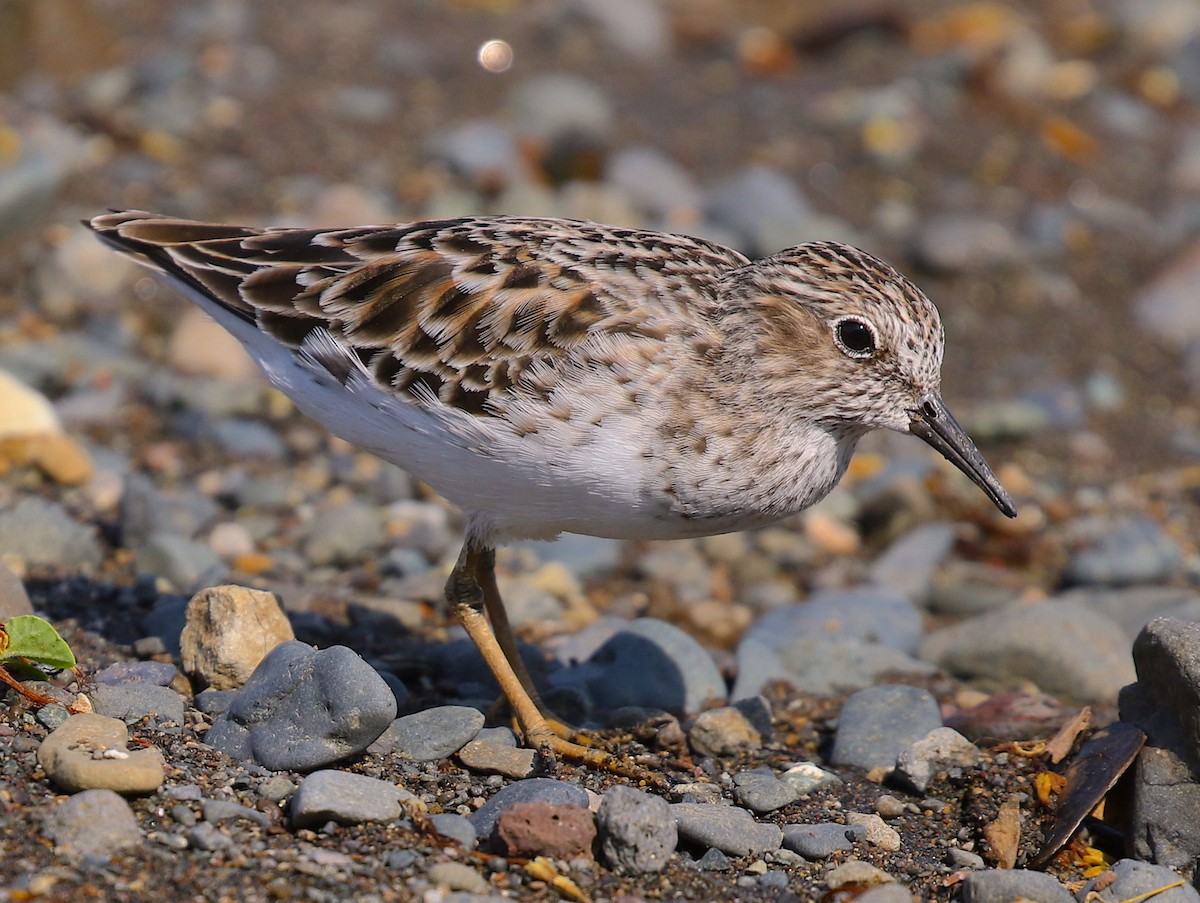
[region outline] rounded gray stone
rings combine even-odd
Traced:
[[[777,825],[757,823],[747,810],[732,806],[678,803],[671,806],[681,840],[699,846],[716,848],[731,856],[743,856],[778,850],[782,843],[783,832]]]
[[[359,774],[334,770],[315,771],[304,779],[290,801],[290,820],[293,828],[320,826],[330,821],[348,825],[366,822],[387,822],[399,819],[404,811],[400,801],[413,795],[391,783]]]
[[[120,719],[130,724],[152,715],[161,721],[168,721],[183,725],[185,707],[183,697],[172,688],[147,683],[118,684],[98,684],[90,695],[94,711],[99,714]]]
[[[809,860],[823,860],[840,851],[852,849],[855,842],[865,837],[865,828],[835,823],[818,823],[816,824],[790,824],[783,827],[783,846]]]
[[[942,725],[938,703],[927,690],[901,685],[883,685],[859,690],[847,699],[840,714],[831,759],[832,764],[856,766],[865,770],[894,767],[899,752]]]
[[[1131,859],[1121,859],[1109,871],[1116,874],[1116,880],[1101,890],[1095,891],[1095,898],[1103,903],[1116,903],[1137,898],[1180,881],[1182,877],[1171,868]],[[1156,903],[1199,903],[1200,893],[1186,881],[1179,886],[1154,894],[1150,898]],[[1090,881],[1079,893],[1079,899],[1092,899],[1093,888],[1101,878],[1109,873],[1104,873]]]
[[[480,837],[490,837],[496,821],[501,813],[514,804],[540,801],[555,805],[573,805],[588,808],[589,800],[587,792],[579,785],[547,778],[532,778],[512,783],[498,791],[478,810],[469,817]]]
[[[674,851],[678,840],[678,829],[669,804],[663,799],[620,784],[604,794],[597,815],[598,833],[603,855],[610,868],[634,874],[656,872],[663,869]]]
[[[766,813],[785,807],[798,799],[800,794],[792,785],[781,780],[774,775],[755,771],[750,771],[734,775],[735,795],[739,803],[756,813]]]
[[[969,873],[963,880],[961,898],[964,903],[1007,903],[1019,899],[1035,900],[1039,903],[1073,903],[1074,898],[1059,881],[1045,873],[1022,869],[1010,869],[1006,870],[988,869]],[[1112,897],[1114,901],[1124,897]]]
[[[905,596],[889,588],[877,587],[864,587],[853,589],[816,592],[807,602],[781,606],[768,612],[747,630],[744,638],[758,641],[780,654],[786,663],[791,657],[788,653],[789,647],[799,640],[815,636],[825,640],[857,640],[908,653],[915,651],[923,633],[920,612]]]
[[[430,816],[429,820],[433,828],[439,833],[456,841],[466,850],[471,850],[475,848],[477,841],[477,833],[474,826],[468,818],[454,813],[440,813]]]
[[[389,751],[404,759],[417,762],[435,761],[453,755],[478,735],[485,722],[483,713],[472,707],[450,705],[435,707],[396,719],[371,747],[376,751]]]
[[[132,810],[127,802],[115,792],[107,789],[93,789],[77,793],[49,809],[45,817],[44,830],[53,840],[59,851],[70,858],[89,856],[108,856],[119,850],[141,844],[143,839],[142,833]]]

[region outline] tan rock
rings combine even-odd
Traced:
[[[21,382],[8,372],[0,370],[0,438],[6,438],[62,432],[61,424],[51,403],[40,393]]]
[[[190,306],[183,311],[168,343],[168,355],[173,365],[183,373],[199,376],[210,376],[230,381],[243,382],[260,378],[258,369],[237,340],[228,332],[198,309]]]
[[[95,714],[77,714],[67,719],[44,740],[38,750],[38,763],[56,786],[70,793],[94,789],[105,789],[128,795],[151,793],[161,785],[164,779],[164,760],[160,751],[153,747],[127,751],[128,731],[124,721]]]
[[[461,763],[475,773],[498,774],[517,779],[528,777],[533,773],[537,755],[533,749],[512,747],[480,740],[473,740],[458,751],[457,755]]]
[[[223,585],[200,590],[187,605],[185,626],[180,638],[183,669],[201,684],[217,689],[235,689],[242,686],[265,656],[279,644],[294,639],[292,628],[275,594],[234,585]]]

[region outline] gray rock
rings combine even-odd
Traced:
[[[577,0],[571,5],[599,26],[608,44],[618,51],[633,59],[646,63],[652,63],[669,57],[671,53],[672,28],[668,15],[662,6],[652,0]]]
[[[782,842],[782,831],[777,825],[757,823],[746,809],[729,806],[682,803],[671,804],[671,813],[675,819],[681,841],[703,847],[712,847],[732,856],[743,856],[768,852],[778,849]]]
[[[790,683],[804,692],[823,695],[856,690],[876,684],[884,674],[921,676],[932,674],[936,669],[933,665],[916,659],[903,652],[873,643],[853,639],[833,640],[816,636],[806,636],[792,643],[783,653],[783,661],[790,675]]]
[[[1044,873],[1023,869],[987,869],[969,873],[963,880],[961,898],[964,903],[1008,903],[1020,899],[1036,900],[1040,903],[1073,903],[1074,898],[1058,880]]]
[[[477,841],[477,834],[474,826],[468,818],[454,813],[440,813],[430,816],[429,820],[432,826],[437,832],[456,841],[466,850],[471,850],[475,848]]]
[[[193,539],[214,526],[220,514],[220,505],[210,497],[194,491],[170,491],[159,489],[149,477],[139,473],[130,473],[125,479],[118,517],[122,541],[126,546],[137,547],[157,533],[169,533]]]
[[[239,690],[218,690],[210,688],[202,691],[194,696],[193,703],[197,709],[205,714],[212,716],[224,715],[237,697]]]
[[[346,503],[320,511],[307,528],[303,551],[306,561],[315,566],[350,564],[361,560],[379,546],[385,535],[383,513],[377,508],[355,502]]]
[[[552,686],[578,689],[584,692],[597,709],[611,710],[631,706],[663,710],[679,715],[699,710],[706,702],[725,699],[727,691],[720,673],[708,652],[694,639],[673,625],[651,618],[640,618],[630,623],[600,646],[585,663],[551,674]]]
[[[905,886],[898,883],[885,883],[872,888],[854,898],[856,903],[911,903],[916,898],[911,890]]]
[[[793,785],[783,781],[771,774],[758,771],[750,771],[737,774],[733,778],[735,786],[734,794],[740,804],[756,813],[771,812],[784,807],[799,799],[800,794]]]
[[[293,828],[314,827],[333,821],[342,824],[355,824],[365,822],[389,822],[398,820],[403,814],[402,800],[416,799],[411,793],[389,782],[354,773],[331,770],[320,770],[308,775],[301,783],[290,801],[290,821]]]
[[[293,641],[277,646],[262,662],[234,699],[227,712],[215,721],[205,742],[235,759],[251,759],[272,770],[312,771],[365,750],[395,719],[395,698],[384,680],[353,651],[338,645],[317,652],[304,643]]]
[[[993,679],[1029,680],[1048,693],[1084,702],[1111,703],[1120,688],[1135,679],[1127,641],[1120,628],[1076,598],[1054,598],[1027,604],[1019,604],[931,633],[922,644],[921,657],[955,674],[966,677],[986,676]]]
[[[75,522],[60,505],[37,498],[25,497],[6,510],[0,512],[0,550],[32,567],[68,567],[74,570],[86,572],[98,566],[102,558],[102,552],[94,528]]]
[[[922,525],[906,533],[890,545],[887,550],[873,562],[868,573],[868,581],[888,591],[898,593],[918,605],[926,604],[931,593],[934,570],[947,558],[954,546],[956,533],[954,525],[947,523],[932,523]],[[916,640],[909,646],[901,646],[894,643],[884,643],[910,652],[915,650]]]
[[[530,776],[535,769],[537,754],[533,749],[515,747],[515,743],[492,742],[475,739],[463,746],[457,753],[460,762],[472,772],[487,774],[499,774],[518,779]]]
[[[1178,573],[1182,564],[1182,556],[1178,545],[1157,522],[1147,517],[1131,516],[1118,519],[1088,519],[1072,524],[1068,540],[1084,545],[1070,556],[1064,579],[1076,584],[1127,585],[1160,582]]]
[[[742,249],[753,256],[769,254],[813,238],[813,211],[794,180],[780,170],[759,164],[747,167],[720,185],[710,195],[706,210],[714,222],[736,233]]]
[[[817,592],[807,602],[775,608],[757,620],[746,632],[744,639],[755,640],[778,652],[787,665],[797,657],[791,649],[798,641],[815,637],[825,640],[858,640],[909,653],[916,650],[922,634],[920,613],[908,599],[890,589],[865,587],[855,589]]]
[[[730,694],[730,700],[737,701],[758,695],[771,683],[777,681],[792,682],[791,673],[785,665],[780,655],[763,641],[749,637],[743,636],[736,649],[737,675],[733,688]]]
[[[213,823],[240,819],[250,821],[264,828],[271,826],[271,818],[266,813],[228,800],[206,799],[201,802],[201,810],[205,821]]]
[[[143,842],[142,832],[128,803],[114,791],[105,789],[93,789],[77,793],[50,808],[45,815],[44,830],[54,842],[59,853],[73,859],[94,856],[106,857],[122,849],[138,846]]]
[[[209,822],[202,822],[184,832],[189,848],[210,852],[227,849],[234,845],[234,840],[228,834],[224,833],[215,825]]]
[[[130,724],[152,715],[160,721],[173,722],[178,725],[184,724],[184,698],[176,691],[168,687],[145,683],[113,685],[98,684],[90,695],[94,711],[98,714],[120,719]]]
[[[902,685],[881,685],[860,690],[847,699],[840,714],[831,759],[834,765],[849,765],[866,769],[894,767],[899,752],[942,725],[938,703],[928,691]]]
[[[817,824],[791,824],[783,826],[783,846],[809,860],[823,860],[840,851],[852,849],[855,842],[864,839],[866,831],[863,827],[832,823],[819,823]]]
[[[618,150],[609,161],[607,174],[609,181],[621,188],[637,206],[655,220],[667,222],[697,214],[702,204],[703,194],[690,175],[673,160],[654,147],[636,146]]]
[[[160,532],[150,535],[138,548],[135,557],[135,565],[139,573],[151,574],[164,579],[173,587],[184,592],[190,592],[209,585],[222,582],[228,575],[229,569],[206,545],[175,533]]]
[[[991,267],[1009,265],[1020,259],[1022,252],[1017,236],[1007,224],[991,217],[974,213],[945,213],[926,218],[919,226],[915,240],[914,253],[926,266],[943,271],[971,271]]]
[[[598,834],[602,852],[608,866],[616,871],[637,874],[662,871],[675,849],[678,839],[678,829],[669,804],[661,798],[626,786],[617,785],[603,795],[597,815]]]
[[[134,684],[149,684],[165,688],[177,677],[178,671],[173,663],[158,661],[140,661],[138,662],[119,662],[106,667],[95,675],[94,680],[97,685],[119,686]]]
[[[718,848],[714,847],[710,847],[696,863],[698,868],[705,871],[716,871],[721,872],[730,870],[733,866],[728,856]]]
[[[1142,324],[1162,340],[1176,347],[1181,347],[1200,339],[1200,308],[1194,302],[1200,290],[1200,243],[1196,243],[1148,284],[1135,299],[1133,305],[1137,316]]]
[[[287,450],[285,444],[278,434],[260,420],[249,418],[232,417],[230,418],[218,418],[211,423],[210,435],[223,449],[227,453],[240,459],[256,457],[277,461],[284,458]]]
[[[952,728],[940,727],[901,751],[897,758],[893,778],[918,793],[925,793],[937,767],[969,767],[978,763],[982,757],[979,749],[966,738]]]
[[[519,135],[549,140],[576,135],[587,136],[596,139],[604,139],[610,134],[614,123],[614,113],[611,103],[593,83],[578,76],[552,73],[529,77],[515,88],[508,100]]]
[[[417,762],[433,761],[453,755],[476,737],[484,725],[485,717],[479,710],[464,706],[440,706],[395,719],[372,745],[371,750],[376,753],[393,753],[402,758]]]
[[[579,785],[547,778],[532,778],[515,782],[499,790],[478,810],[469,817],[480,837],[489,837],[497,819],[502,812],[514,804],[540,801],[553,805],[571,805],[589,807],[588,793]]]
[[[986,868],[985,860],[977,853],[958,847],[951,847],[947,849],[946,860],[949,865],[956,868],[966,868],[974,870],[981,870]]]
[[[1117,903],[1137,898],[1173,884],[1180,880],[1180,875],[1171,868],[1133,859],[1121,859],[1108,870],[1117,876],[1115,881],[1099,890],[1092,890],[1109,873],[1103,873],[1094,878],[1079,891],[1079,899],[1097,900],[1101,903]],[[1179,886],[1157,893],[1150,897],[1155,903],[1197,903],[1200,899],[1200,892],[1186,882]]]
[[[1078,599],[1095,611],[1108,618],[1118,625],[1132,644],[1145,626],[1154,618],[1170,618],[1186,621],[1200,621],[1200,594],[1193,589],[1184,587],[1142,586],[1120,588],[1090,587],[1070,588],[1057,596],[1061,599]]]

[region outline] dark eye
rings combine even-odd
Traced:
[[[876,349],[875,332],[865,321],[852,317],[848,317],[838,321],[834,328],[835,339],[840,348],[851,357],[858,358],[867,358],[873,355]]]

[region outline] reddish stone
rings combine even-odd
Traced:
[[[554,805],[541,801],[514,804],[503,812],[496,821],[495,836],[507,855],[528,858],[539,856],[567,860],[580,857],[592,857],[592,845],[596,837],[596,829],[592,813],[585,808],[569,805]]]

